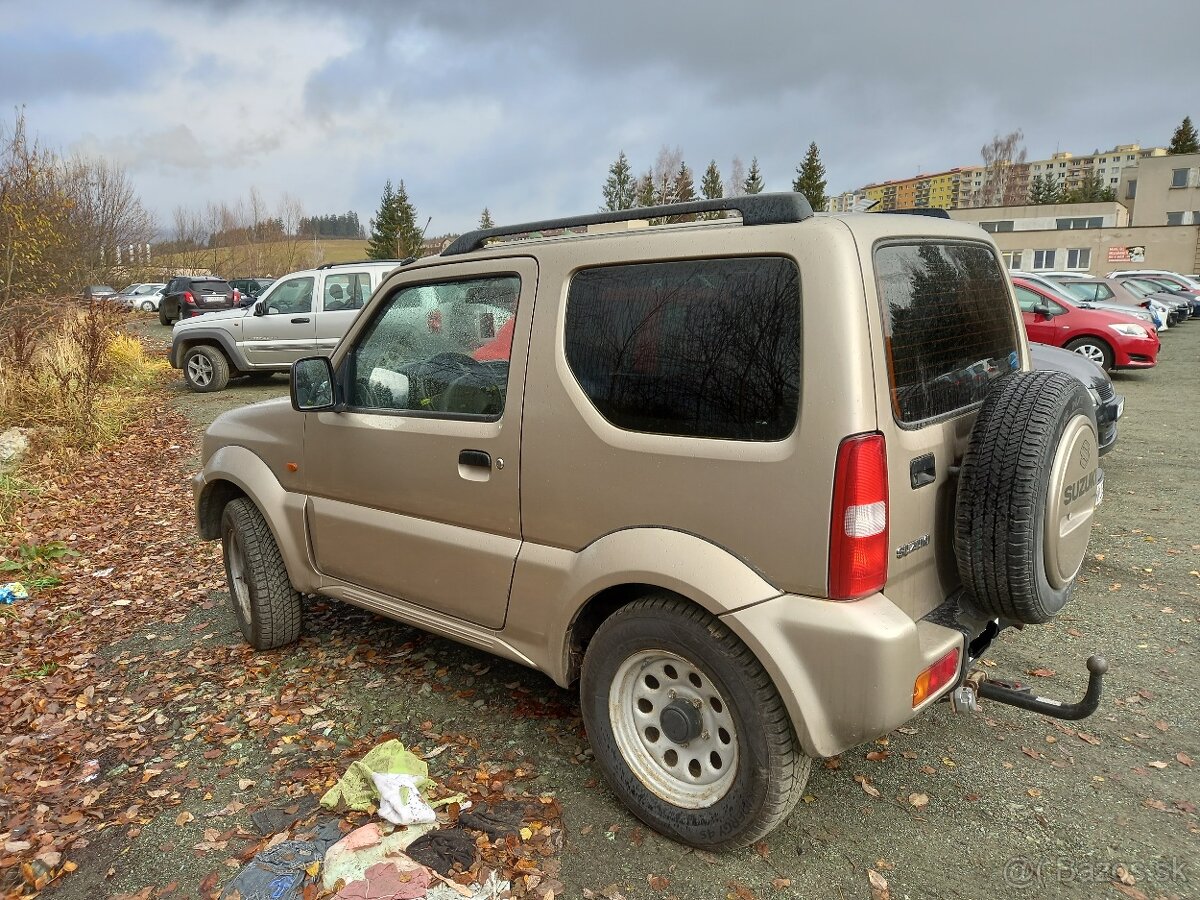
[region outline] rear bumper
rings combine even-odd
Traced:
[[[966,635],[972,631],[926,619],[915,621],[882,594],[876,594],[858,601],[844,603],[787,594],[720,617],[753,651],[772,678],[787,707],[800,742],[810,756],[831,756],[890,731],[907,721],[953,687],[957,679],[915,708],[911,705],[916,676],[956,647],[960,650],[960,675],[967,656]],[[986,622],[972,623],[981,630]]]

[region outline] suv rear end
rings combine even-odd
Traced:
[[[177,276],[169,282],[159,303],[159,319],[161,324],[165,325],[209,312],[230,309],[238,305],[241,295],[226,281],[217,277]]]

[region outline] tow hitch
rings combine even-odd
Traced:
[[[951,693],[950,698],[954,711],[974,711],[976,707],[976,696],[1065,720],[1079,720],[1090,716],[1098,707],[1102,691],[1102,679],[1108,668],[1107,662],[1102,656],[1092,655],[1086,662],[1089,673],[1088,685],[1082,700],[1071,705],[1049,698],[1034,695],[1030,687],[1024,687],[997,680],[989,680],[981,670],[971,673],[963,683]]]

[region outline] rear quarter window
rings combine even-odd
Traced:
[[[796,263],[783,257],[749,257],[619,265],[583,270],[575,275],[569,288],[565,324],[565,356],[574,376],[596,409],[611,423],[625,430],[681,436],[752,441],[783,440],[795,427],[800,385],[800,283]]]
[[[923,242],[885,244],[875,249],[874,262],[885,332],[894,417],[903,425],[950,415],[982,401],[994,380],[1018,367],[1018,332],[1005,274],[990,246],[966,242]]]

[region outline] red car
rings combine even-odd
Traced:
[[[1069,304],[1059,295],[1053,295],[1034,283],[1015,276],[1012,280],[1029,340],[1074,351],[1089,359],[1106,370],[1128,368],[1149,368],[1156,365],[1160,344],[1157,330],[1142,320],[1119,313],[1096,309],[1085,309]]]

